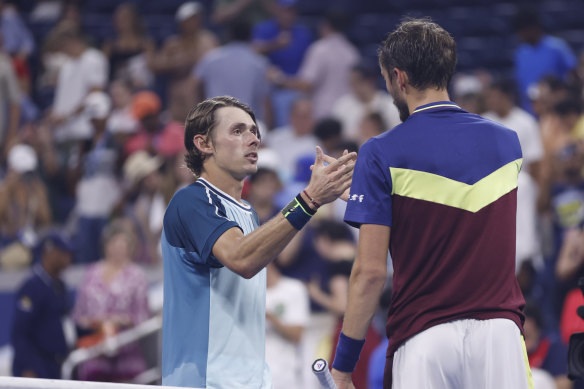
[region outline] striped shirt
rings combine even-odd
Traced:
[[[163,342],[162,363],[163,385],[205,388],[271,388],[271,379],[265,360],[265,308],[266,278],[265,269],[250,279],[245,279],[222,265],[212,254],[213,245],[224,232],[233,227],[238,227],[247,235],[259,226],[257,215],[250,205],[236,200],[201,177],[193,184],[177,192],[166,210],[162,240],[164,272]]]

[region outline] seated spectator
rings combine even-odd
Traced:
[[[324,118],[317,122],[313,132],[319,142],[323,147],[324,152],[332,156],[333,151],[337,151],[341,148],[339,146],[344,143],[341,124],[338,120],[331,118]]]
[[[137,132],[128,139],[124,146],[124,152],[127,157],[136,151],[145,150],[153,154],[157,152],[157,146],[161,136],[162,124],[159,116],[162,105],[160,98],[154,92],[146,91],[142,91],[134,95],[131,106],[133,118],[139,123]]]
[[[116,9],[113,16],[115,36],[105,41],[102,50],[109,61],[109,79],[124,78],[130,81],[135,88],[140,88],[149,87],[153,80],[147,68],[146,59],[147,55],[152,55],[155,49],[154,43],[150,38],[146,36],[143,25],[137,6],[132,3],[122,3]]]
[[[133,262],[134,250],[136,246],[136,239],[131,226],[126,220],[116,219],[109,224],[103,232],[104,258],[88,268],[79,289],[73,313],[74,319],[80,327],[93,330],[101,335],[97,340],[104,340],[136,325],[147,319],[149,315],[147,296],[147,282],[143,270]],[[79,380],[95,381],[122,382],[130,380],[146,369],[145,361],[138,344],[134,343],[121,347],[115,354],[101,356],[81,364],[78,371]],[[80,344],[85,343],[81,337]]]
[[[72,254],[72,247],[63,237],[55,233],[51,233],[43,238],[39,244],[40,262],[34,266],[31,276],[21,285],[16,293],[12,329],[11,342],[14,352],[14,357],[12,365],[12,374],[17,377],[23,377],[57,379],[61,378],[61,365],[69,353],[70,346],[64,323],[72,307],[72,303],[66,285],[61,278],[61,273],[71,264]]]
[[[269,168],[259,167],[257,171],[249,179],[249,187],[247,193],[246,199],[257,213],[260,224],[266,222],[276,215],[280,211],[280,207],[277,206],[274,201],[276,194],[282,189],[282,185],[276,171]]]
[[[359,126],[362,120],[368,113],[375,112],[380,114],[386,127],[383,127],[382,131],[390,129],[401,122],[399,118],[399,113],[393,103],[393,99],[388,93],[377,88],[377,81],[379,77],[379,70],[376,64],[363,61],[351,68],[350,77],[350,82],[351,92],[343,96],[336,101],[332,110],[332,116],[339,120],[342,124],[344,138],[357,141],[361,139],[359,132]]]
[[[126,196],[123,200],[124,214],[132,220],[135,224],[139,240],[138,244],[139,260],[143,263],[157,263],[161,257],[160,240],[164,213],[167,205],[164,189],[164,181],[160,170],[164,162],[160,157],[151,155],[142,150],[134,153],[126,159],[123,169],[127,188]]]
[[[388,128],[381,114],[377,112],[370,112],[363,117],[360,122],[358,128],[358,139],[359,145],[362,145],[370,139],[383,133]]]
[[[546,335],[542,332],[544,327],[542,315],[537,306],[528,302],[524,310],[525,319],[524,330],[525,343],[529,361],[530,367],[537,368],[547,371],[554,379],[558,389],[572,389],[572,384],[567,375],[567,348],[556,334]]]
[[[122,79],[112,81],[109,87],[109,91],[112,101],[112,110],[107,123],[107,130],[114,135],[119,142],[119,144],[124,144],[129,135],[135,133],[138,129],[138,123],[132,112],[132,104],[133,98],[131,85]]]
[[[38,233],[44,228],[50,226],[52,219],[51,210],[49,206],[46,187],[38,175],[38,160],[37,155],[33,148],[24,144],[18,144],[11,147],[8,156],[8,171],[0,189],[0,246],[15,242],[20,243],[28,247],[34,246],[37,242]]]

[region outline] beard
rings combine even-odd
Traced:
[[[401,121],[404,122],[409,118],[410,114],[408,106],[406,102],[398,96],[394,95],[394,100],[393,102],[394,104],[398,110],[400,118]]]

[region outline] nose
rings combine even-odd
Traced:
[[[259,136],[255,134],[251,131],[249,131],[249,135],[248,142],[250,145],[259,145],[260,141]]]

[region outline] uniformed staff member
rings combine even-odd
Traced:
[[[72,249],[68,242],[57,234],[50,234],[43,239],[40,245],[41,262],[33,267],[32,276],[27,279],[17,292],[11,339],[14,352],[12,371],[14,376],[59,379],[61,366],[69,351],[63,324],[72,306],[72,302],[68,295],[66,286],[60,277],[62,272],[70,264],[72,256]]]

